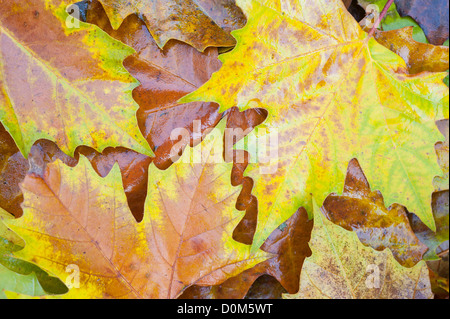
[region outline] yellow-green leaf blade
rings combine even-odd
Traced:
[[[131,14],[137,14],[144,20],[150,32],[160,48],[163,48],[170,39],[176,39],[187,43],[201,51],[210,46],[225,47],[230,47],[235,44],[235,40],[228,32],[245,24],[245,18],[241,10],[231,0],[143,0],[100,0],[104,7],[114,29],[117,29],[122,23],[125,18]]]
[[[435,228],[430,205],[433,178],[440,174],[433,147],[442,138],[433,121],[448,115],[448,88],[441,83],[445,73],[424,73],[414,76],[406,74],[406,64],[400,57],[367,37],[340,1],[275,1],[239,0],[239,4],[248,16],[248,23],[244,28],[233,33],[238,42],[234,50],[222,56],[223,66],[207,83],[180,101],[212,101],[220,103],[223,110],[237,105],[241,110],[256,107],[264,107],[270,112],[264,126],[273,134],[278,133],[278,165],[275,173],[261,174],[261,168],[266,164],[259,162],[256,154],[252,154],[256,161],[245,172],[256,181],[253,193],[259,201],[259,218],[253,246],[258,248],[274,229],[302,206],[313,211],[307,197],[312,193],[320,205],[328,194],[342,191],[347,164],[356,157],[370,180],[372,189],[381,191],[385,196],[386,206],[397,202],[416,212],[431,229]],[[254,134],[254,143],[245,149],[251,152],[258,143],[264,143],[267,133]]]
[[[118,165],[103,179],[93,169],[86,157],[81,156],[77,167],[68,167],[59,160],[48,165],[43,178],[27,175],[22,187],[24,195],[24,216],[9,223],[26,242],[26,248],[18,253],[18,257],[35,260],[39,265],[54,272],[65,281],[71,273],[66,270],[79,270],[79,288],[73,288],[63,297],[72,298],[175,298],[188,286],[194,283],[204,285],[216,284],[265,260],[268,256],[262,251],[251,255],[250,246],[241,244],[232,240],[232,232],[242,216],[234,207],[239,190],[230,185],[231,164],[220,161],[218,155],[222,156],[223,147],[222,138],[226,120],[222,120],[220,134],[212,134],[213,139],[193,148],[194,152],[202,151],[207,157],[200,157],[201,162],[190,162],[187,150],[179,161],[163,172],[153,167],[149,173],[149,186],[143,221],[138,224],[129,210]],[[212,149],[221,151],[213,156]]]
[[[57,278],[52,276],[34,264],[14,257],[13,253],[22,250],[25,245],[25,241],[3,223],[13,220],[15,217],[0,208],[0,299],[6,298],[6,292],[13,292],[23,294],[27,296],[42,296],[52,294],[62,294],[67,292],[65,285]]]
[[[332,223],[323,216],[318,206],[314,204],[315,208],[314,217],[314,226],[310,243],[312,255],[305,260],[300,277],[300,288],[298,293],[294,295],[284,295],[285,298],[316,299],[431,299],[433,296],[429,279],[428,269],[424,260],[411,268],[402,267],[394,258],[388,248],[381,252],[376,251],[369,247],[364,246],[359,240],[356,233],[348,231]]]
[[[27,157],[31,147],[36,140],[45,138],[56,142],[63,151],[72,156],[77,146],[82,145],[90,146],[100,151],[109,146],[123,146],[148,155],[154,154],[138,129],[135,113],[139,106],[132,100],[131,91],[139,84],[125,69],[122,64],[124,58],[133,53],[132,49],[113,39],[95,26],[75,21],[66,12],[66,2],[59,0],[47,1],[29,0],[27,1],[7,1],[0,9],[0,119],[12,136],[24,156]]]

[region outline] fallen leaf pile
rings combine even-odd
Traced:
[[[296,0],[101,0],[0,0],[0,298],[148,298],[152,299],[343,298],[448,298],[448,273],[441,271],[448,263],[449,216],[448,157],[449,94],[448,0],[438,1],[439,11],[423,0],[396,0],[375,30],[368,23],[388,1]]]

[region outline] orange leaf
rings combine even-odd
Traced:
[[[449,68],[449,48],[444,46],[437,46],[425,43],[418,42],[413,39],[413,27],[408,27],[389,31],[376,31],[374,35],[378,42],[399,55],[405,60],[411,74],[414,74],[426,71],[431,72],[446,72]]]
[[[379,251],[389,248],[392,252],[395,259],[404,266],[411,267],[421,261],[424,254],[428,249],[424,244],[419,241],[409,223],[407,210],[402,205],[394,204],[388,208],[385,207],[383,197],[381,193],[377,191],[371,191],[369,184],[357,160],[352,160],[349,164],[343,192],[343,195],[332,194],[328,196],[324,202],[322,210],[326,217],[334,223],[346,229],[355,231],[362,243]]]
[[[250,246],[237,243],[232,238],[231,234],[241,215],[234,207],[239,190],[230,185],[229,178],[232,163],[211,163],[210,158],[219,158],[212,150],[223,150],[221,134],[217,134],[211,142],[205,141],[192,151],[210,154],[199,163],[189,163],[189,152],[167,170],[161,171],[152,166],[149,175],[149,194],[145,205],[146,211],[142,223],[136,223],[128,208],[117,164],[105,178],[98,177],[85,157],[81,156],[77,166],[73,168],[66,166],[59,161],[48,165],[43,178],[28,174],[22,186],[24,197],[24,217],[16,219],[13,226],[27,243],[20,256],[44,266],[62,279],[67,278],[66,267],[71,266],[80,270],[80,289],[71,289],[67,298],[175,298],[190,284],[208,285],[217,284],[266,259],[267,254],[263,252],[250,254]],[[222,134],[225,121],[221,123]]]
[[[163,48],[170,39],[178,39],[191,45],[201,52],[208,46],[222,47],[233,46],[235,42],[234,38],[228,32],[243,26],[245,23],[245,16],[232,0],[194,0],[101,0],[100,1],[103,5],[115,30],[122,24],[123,20],[131,14],[135,13],[142,16],[148,29],[157,42],[159,47]]]

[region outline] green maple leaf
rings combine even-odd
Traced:
[[[273,163],[274,170],[268,174],[261,174],[261,168],[268,166],[259,159],[247,168],[246,174],[255,180],[253,194],[258,198],[259,208],[258,224],[253,244],[254,249],[258,248],[275,228],[303,206],[311,215],[312,207],[308,199],[312,193],[320,206],[328,194],[341,192],[348,162],[356,157],[371,183],[371,188],[384,194],[386,207],[398,202],[414,212],[432,229],[436,229],[430,205],[433,178],[441,173],[437,164],[434,144],[443,138],[435,124],[436,120],[448,116],[448,88],[441,82],[446,73],[423,73],[413,76],[406,73],[407,67],[402,59],[367,36],[339,0],[326,1],[288,0],[238,0],[237,4],[243,9],[249,20],[245,27],[232,33],[238,41],[234,50],[221,56],[222,68],[204,85],[179,102],[212,101],[221,104],[221,111],[237,106],[242,110],[254,107],[265,107],[270,114],[259,132],[250,134],[246,148],[255,159],[257,146],[264,144],[268,136],[278,136],[278,160]]]

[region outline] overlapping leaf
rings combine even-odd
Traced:
[[[178,99],[184,95],[193,91],[209,79],[212,73],[218,70],[220,66],[217,56],[217,48],[208,48],[202,54],[190,46],[181,42],[172,40],[161,51],[141,20],[136,15],[131,15],[124,20],[118,30],[113,29],[103,8],[98,1],[90,1],[83,4],[79,3],[80,11],[86,22],[95,24],[110,35],[135,49],[137,53],[123,61],[124,65],[131,74],[141,81],[141,85],[134,89],[133,96],[140,106],[137,115],[140,128],[156,155],[152,160],[155,166],[161,169],[167,169],[172,163],[170,154],[174,146],[181,151],[187,144],[194,145],[207,131],[215,126],[223,115],[218,112],[218,105],[214,103],[200,103],[196,102],[184,104],[177,103]],[[265,113],[258,110],[252,110],[244,113],[236,112],[229,112],[227,127],[240,127],[244,130],[259,124],[264,120]],[[146,192],[146,187],[138,187],[127,194],[130,204],[137,207],[132,210],[134,214],[142,217],[143,210],[138,208],[145,198]],[[140,176],[127,169],[128,184],[124,184],[127,192],[130,186],[143,185],[146,181],[147,171]],[[189,139],[174,139],[171,133],[182,128],[189,132]],[[233,182],[236,187],[242,182]],[[136,157],[136,164],[141,161]],[[245,210],[239,203],[240,209]],[[127,158],[132,159],[130,153]],[[134,199],[141,199],[132,201],[130,197]]]
[[[440,191],[432,194],[432,205],[433,213],[436,223],[436,232],[432,231],[421,222],[419,218],[412,213],[409,214],[410,223],[419,240],[428,246],[428,250],[424,256],[424,260],[438,260],[437,249],[438,247],[449,240],[449,190],[445,191]]]
[[[123,146],[151,156],[152,151],[139,130],[136,120],[137,104],[132,100],[131,91],[138,84],[122,66],[123,59],[133,53],[132,49],[111,38],[97,27],[72,20],[66,12],[66,2],[59,0],[45,1],[35,0],[17,1],[5,1],[0,8],[0,120],[13,137],[24,157],[27,157],[33,143],[42,138],[54,141],[63,151],[72,156],[77,146],[87,144],[100,152],[108,146]]]
[[[310,244],[312,256],[306,259],[301,272],[299,293],[294,295],[285,295],[286,298],[343,299],[414,299],[433,298],[426,263],[422,261],[412,268],[405,268],[396,262],[389,250],[378,252],[361,244],[356,234],[333,224],[322,215],[319,208],[315,205],[314,222]]]
[[[347,11],[341,1],[295,1],[285,0],[273,1],[241,0],[237,2],[247,15],[248,23],[244,28],[233,33],[238,42],[234,50],[221,56],[224,65],[208,82],[195,92],[180,101],[214,101],[221,104],[221,111],[237,105],[242,110],[257,106],[266,108],[269,112],[265,127],[247,148],[250,152],[271,136],[278,136],[278,159],[273,166],[277,172],[272,174],[260,174],[260,170],[266,163],[251,164],[246,172],[255,182],[254,193],[259,202],[258,227],[254,242],[255,249],[261,245],[274,228],[294,213],[298,207],[305,207],[312,212],[308,194],[313,194],[320,205],[328,194],[342,191],[347,164],[353,158],[357,158],[371,183],[372,189],[381,191],[385,198],[386,207],[399,202],[416,213],[431,229],[435,229],[430,204],[430,195],[433,190],[432,179],[440,173],[432,146],[442,138],[433,121],[448,115],[448,89],[442,82],[444,73],[407,75],[405,62],[401,58],[367,37]]]
[[[436,46],[429,44],[417,42],[412,37],[413,27],[407,27],[401,29],[389,31],[375,31],[375,37],[378,42],[396,53],[404,59],[408,67],[410,73],[414,74],[426,71],[431,72],[446,72],[449,68],[449,48],[444,46]]]
[[[243,272],[237,276],[230,278],[219,285],[206,287],[193,286],[186,290],[180,298],[189,299],[241,299],[245,297],[251,287],[259,277],[268,275],[281,284],[282,288],[289,293],[296,293],[299,288],[299,280],[302,267],[304,260],[311,255],[311,251],[308,245],[310,239],[313,222],[309,220],[307,212],[303,209],[299,209],[291,218],[277,228],[268,238],[260,249],[274,255],[273,257]]]
[[[22,210],[20,206],[23,199],[19,184],[23,179],[28,169],[28,164],[25,158],[24,158],[15,144],[12,138],[0,123],[0,207],[17,217],[22,216]]]
[[[240,214],[234,208],[239,189],[230,185],[229,176],[232,164],[220,161],[223,152],[222,137],[225,121],[221,124],[221,133],[194,148],[194,158],[201,158],[200,162],[190,163],[190,152],[185,152],[180,160],[164,172],[152,167],[149,174],[149,194],[147,198],[144,219],[141,223],[136,223],[128,208],[117,165],[105,178],[99,177],[92,169],[86,158],[82,156],[76,168],[67,167],[59,161],[48,165],[43,179],[29,174],[22,185],[24,195],[24,216],[14,222],[15,228],[27,243],[27,248],[20,253],[23,258],[32,258],[64,279],[67,274],[65,270],[68,265],[75,264],[80,268],[80,289],[72,289],[66,297],[99,298],[172,298],[177,296],[188,286],[194,283],[201,285],[217,284],[266,259],[268,255],[262,252],[251,255],[249,246],[237,243],[232,238],[232,232],[239,220]]]
[[[436,147],[436,153],[438,157],[438,162],[442,170],[443,175],[437,176],[434,180],[434,184],[436,191],[441,191],[449,189],[449,141],[450,143],[449,136],[449,119],[444,119],[446,120],[441,120],[436,123],[441,133],[445,136],[445,140],[436,144],[435,149]]]
[[[409,214],[410,222],[417,236],[423,243],[427,245],[429,249],[424,256],[424,260],[438,260],[439,258],[437,248],[449,240],[449,169],[449,140],[448,136],[449,128],[449,123],[448,119],[439,121],[437,123],[438,128],[445,136],[445,141],[437,143],[435,146],[439,164],[444,175],[438,176],[434,179],[434,185],[436,190],[432,195],[432,200],[431,205],[434,218],[436,222],[436,231],[432,231],[425,225],[421,221],[413,212]]]
[[[25,242],[14,232],[3,223],[6,221],[14,218],[15,217],[2,209],[0,209],[0,250],[2,254],[6,252],[12,252],[17,251],[21,249],[25,246]]]
[[[77,165],[80,154],[88,158],[95,171],[102,177],[107,176],[115,163],[117,162],[120,168],[127,201],[132,213],[137,221],[141,221],[144,213],[144,205],[147,192],[148,172],[148,168],[153,158],[122,147],[112,148],[108,147],[101,154],[90,147],[82,146],[77,148],[74,157],[70,157],[61,151],[53,142],[46,140],[40,140],[32,146],[28,160],[30,165],[29,172],[41,177],[45,174],[46,166],[54,161],[59,160],[65,164],[73,167]],[[16,181],[16,185],[19,192],[18,183],[22,182],[26,170],[24,170],[22,176],[18,176],[13,180],[13,174],[7,176],[6,182],[11,182]],[[18,192],[18,198],[22,199],[22,193]]]
[[[245,24],[245,17],[240,9],[235,4],[233,0],[125,0],[100,0],[106,11],[114,29],[117,29],[122,23],[125,18],[131,14],[135,13],[142,17],[150,32],[161,49],[171,39],[178,39],[191,45],[200,51],[210,46],[221,47],[233,46],[235,42],[234,38],[228,32],[241,27]]]
[[[403,206],[395,204],[388,208],[384,206],[383,196],[378,192],[372,192],[369,184],[356,160],[352,160],[349,165],[342,196],[332,194],[327,197],[323,205],[323,213],[332,222],[346,229],[355,231],[361,242],[368,246],[380,251],[389,248],[397,261],[404,266],[411,267],[421,261],[424,254],[428,249],[417,237],[414,232],[409,223],[407,210]]]
[[[425,249],[410,229],[402,203],[421,218],[409,214],[415,233],[430,249],[427,258],[435,258],[436,248],[448,234],[448,215],[442,210],[446,192],[441,192],[448,177],[448,143],[438,142],[443,139],[433,122],[448,115],[448,92],[441,82],[444,73],[409,75],[424,71],[444,71],[448,66],[448,49],[413,43],[409,32],[374,33],[378,41],[401,56],[406,62],[368,38],[346,11],[341,1],[237,0],[249,18],[248,26],[236,32],[237,48],[221,58],[225,66],[205,85],[187,99],[176,100],[198,88],[219,68],[216,49],[206,46],[232,46],[235,42],[228,32],[243,25],[244,17],[233,1],[119,1],[82,1],[82,20],[95,24],[112,37],[135,49],[136,54],[125,59],[133,51],[108,37],[96,27],[81,23],[79,28],[67,28],[66,2],[60,0],[12,2],[0,9],[0,75],[0,117],[25,156],[36,139],[46,138],[55,141],[72,159],[51,142],[42,139],[32,147],[29,172],[23,185],[25,217],[10,222],[24,236],[28,246],[0,223],[0,292],[15,291],[12,297],[60,293],[65,289],[60,281],[25,258],[55,272],[63,280],[67,275],[66,266],[73,265],[81,269],[81,289],[69,291],[68,298],[169,298],[190,296],[209,298],[242,298],[256,278],[270,278],[282,289],[294,294],[301,285],[299,297],[427,298],[432,296],[424,263],[408,269],[401,267],[387,249],[380,253],[361,245],[355,235],[329,223],[310,202],[310,192],[330,209],[328,217],[345,228],[355,230],[361,241],[380,250],[389,246],[397,260],[408,266],[417,263]],[[0,176],[12,189],[0,189],[0,206],[13,211],[23,197],[16,189],[28,165],[4,130],[5,144],[0,138]],[[224,127],[253,128],[269,114],[265,124],[234,150],[224,149],[221,141]],[[278,137],[277,156],[268,173],[259,149],[271,137]],[[343,182],[348,161],[357,157],[373,186],[356,176]],[[312,226],[305,211],[311,213],[316,210],[313,253],[300,276],[305,257],[310,255],[308,243]],[[230,117],[219,125],[221,131],[191,150],[188,146],[196,145],[227,113]],[[43,105],[46,118],[42,121],[24,105]],[[70,46],[81,63],[74,66],[74,59],[55,54]],[[172,140],[173,128],[187,129],[188,139]],[[74,105],[83,100],[93,122],[82,122],[86,115]],[[382,288],[367,287],[379,283],[366,270],[378,270]],[[184,155],[174,164],[171,157],[174,145]],[[233,152],[234,163],[222,161],[222,152]],[[12,59],[13,51],[23,55],[25,67]],[[17,179],[12,179],[16,161],[19,165]],[[248,165],[248,155],[242,148],[258,161]],[[71,130],[62,130],[56,124],[60,121]],[[436,164],[436,153],[444,173],[444,177]],[[40,21],[51,32],[43,34]],[[52,38],[49,46],[42,45],[43,40]],[[245,163],[236,161],[244,153]],[[246,211],[244,219],[236,210]],[[111,17],[112,28],[103,7]],[[354,213],[365,211],[364,218]],[[442,59],[435,61],[437,51]]]
[[[139,127],[155,153],[154,164],[162,170],[170,166],[170,151],[175,144],[186,146],[186,141],[171,140],[171,132],[177,128],[184,128],[190,131],[190,141],[191,145],[202,136],[205,130],[214,127],[222,117],[218,112],[218,106],[213,103],[199,103],[177,104],[177,100],[186,94],[195,90],[208,79],[211,74],[219,69],[220,64],[217,58],[217,48],[210,48],[201,53],[188,45],[177,41],[171,41],[162,51],[158,46],[146,28],[144,23],[136,16],[132,15],[125,19],[118,30],[113,29],[103,8],[98,1],[92,1],[81,7],[81,12],[86,21],[96,25],[113,37],[132,47],[136,50],[136,54],[126,59],[124,64],[128,71],[140,81],[141,85],[133,90],[133,96],[140,107],[137,114]]]
[[[442,45],[449,37],[449,0],[395,0],[395,3],[401,16],[409,16],[418,22],[418,23],[424,31],[430,43],[437,45]]]
[[[449,299],[449,255],[447,250],[447,253],[443,255],[440,260],[426,262],[429,268],[430,274],[430,281],[432,286],[432,290],[435,296],[435,299]]]
[[[185,94],[194,90],[208,79],[211,73],[219,68],[217,57],[217,49],[211,48],[202,53],[183,43],[175,42],[168,44],[164,50],[160,50],[145,27],[143,22],[133,15],[127,18],[118,30],[113,30],[101,5],[98,1],[79,3],[81,15],[86,22],[95,24],[110,35],[135,49],[137,53],[125,60],[125,66],[143,82],[132,92],[141,107],[138,113],[138,124],[155,153],[153,161],[157,167],[164,169],[171,165],[170,151],[175,144],[183,147],[204,135],[205,131],[217,124],[222,115],[218,113],[218,106],[213,103],[200,103],[176,104],[176,100]],[[106,176],[116,160],[119,164],[129,205],[137,220],[142,219],[147,188],[147,168],[152,159],[133,151],[122,148],[107,148],[101,153],[86,147],[79,147],[75,153],[75,158],[71,158],[63,154],[55,144],[42,140],[32,148],[31,155],[32,172],[42,175],[46,164],[58,158],[68,165],[75,166],[79,152],[88,157],[96,170],[102,176]],[[21,201],[21,195],[18,186],[26,171],[25,167],[20,174],[5,175],[4,183],[10,183],[11,187],[4,188],[3,192],[16,187],[17,203]],[[170,133],[176,128],[185,128],[190,131],[191,137],[190,141],[171,140]],[[4,174],[20,168],[14,158],[22,156],[18,154],[5,164]],[[4,204],[10,206],[13,201],[5,196]],[[13,144],[9,143],[4,145],[9,153]],[[12,142],[7,132],[3,132],[8,142]],[[21,215],[21,208],[17,207],[17,217]],[[234,113],[233,118],[239,119],[238,113]],[[192,125],[196,119],[200,125]],[[10,207],[4,207],[11,211]]]
[[[2,222],[15,218],[0,207],[0,299],[6,298],[5,292],[12,292],[30,296],[42,296],[50,294],[61,294],[67,292],[67,287],[57,278],[49,274],[34,264],[18,259],[14,256],[14,252],[22,250],[25,246],[25,242]]]
[[[415,20],[408,16],[402,17],[398,12],[395,3],[392,3],[387,12],[386,16],[381,20],[380,28],[384,31],[388,31],[400,29],[407,27],[413,27],[413,39],[419,42],[424,43],[429,43],[424,32],[419,25]],[[376,11],[369,20],[373,23],[389,0],[358,0],[359,5],[360,5],[366,10],[367,14],[371,13],[374,9]]]

